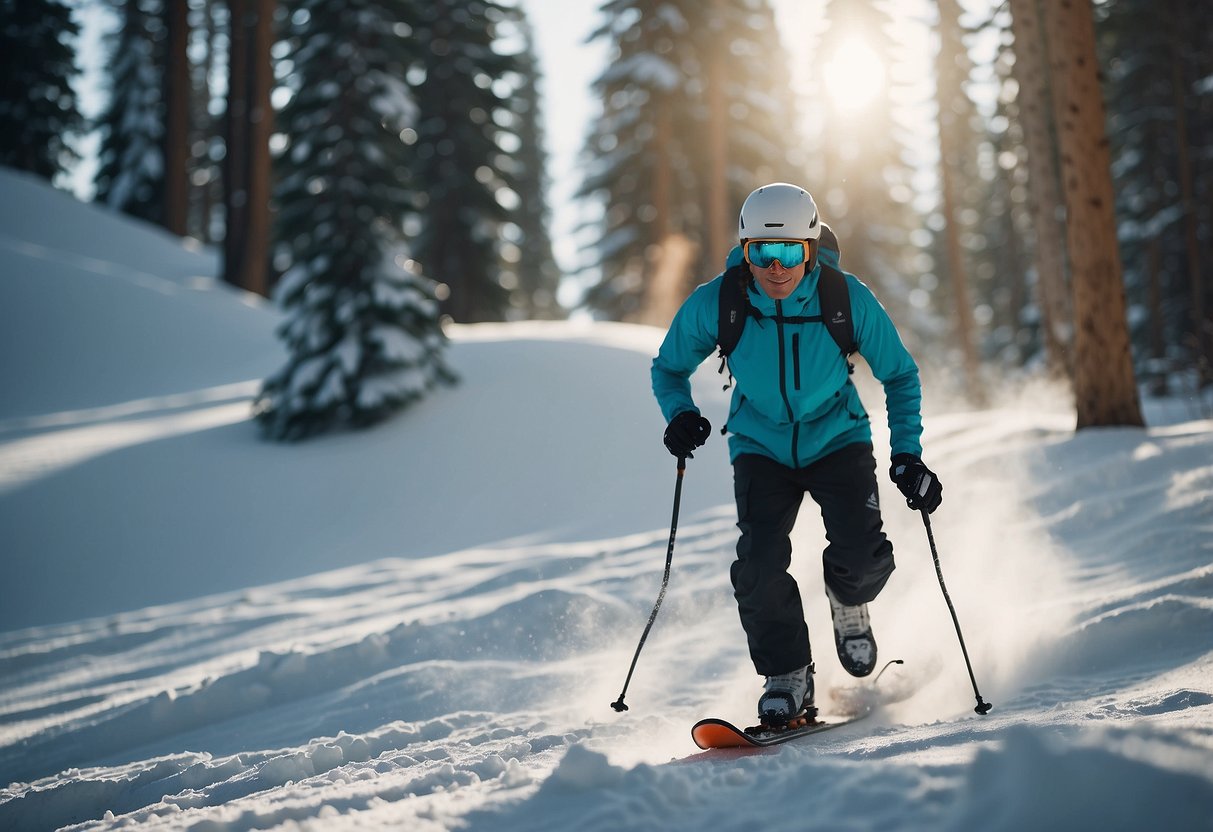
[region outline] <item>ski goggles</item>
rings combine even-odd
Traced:
[[[749,240],[743,244],[743,254],[746,261],[757,268],[764,269],[769,268],[777,260],[784,269],[795,268],[809,259],[811,248],[811,241],[803,240]]]

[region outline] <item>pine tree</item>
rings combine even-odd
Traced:
[[[1036,304],[1047,364],[1054,374],[1072,376],[1072,313],[1067,275],[1063,220],[1064,204],[1060,189],[1046,43],[1037,0],[1012,0],[1010,8],[1014,47],[1013,79],[1018,83],[1014,106],[1022,138],[1022,155],[1026,155],[1025,177],[1028,211],[1031,217],[1034,242],[1033,257],[1036,275]]]
[[[966,392],[975,403],[982,403],[984,396],[979,376],[975,326],[971,286],[974,259],[972,255],[981,178],[977,165],[979,140],[976,130],[977,114],[966,88],[972,72],[972,65],[963,36],[958,0],[938,0],[940,44],[936,57],[936,77],[940,158],[940,208],[943,215],[946,259],[944,271],[951,291],[954,340],[963,358]]]
[[[222,55],[218,45],[227,39],[220,35],[221,23],[220,14],[226,22],[226,9],[220,5],[208,3],[192,10],[192,50],[201,57],[190,66],[192,86],[190,124],[190,147],[189,172],[191,182],[188,228],[189,235],[209,243],[221,236],[215,206],[222,201],[222,180],[219,161],[222,156],[222,117],[212,113],[212,105],[218,110],[218,102],[211,83],[220,66],[226,65],[226,55]]]
[[[911,320],[911,295],[916,288],[931,294],[940,283],[936,275],[916,266],[921,250],[910,235],[923,227],[911,207],[912,175],[901,139],[904,130],[895,120],[892,111],[905,94],[886,70],[886,82],[865,107],[849,112],[836,105],[822,112],[821,150],[815,178],[822,186],[810,188],[818,199],[825,220],[833,226],[843,247],[843,264],[873,288],[896,322]],[[838,50],[847,50],[864,43],[877,59],[888,61],[898,50],[889,33],[894,30],[889,14],[878,4],[829,0],[823,16],[828,26],[814,63],[815,74],[822,75]],[[913,336],[907,327],[902,335]]]
[[[272,125],[271,89],[273,84],[272,51],[275,0],[228,0],[231,11],[229,76],[225,128],[224,188],[225,226],[223,276],[227,282],[256,294],[269,295],[270,177],[271,161],[269,147]]]
[[[521,79],[511,104],[516,126],[518,149],[513,156],[516,166],[514,177],[520,202],[505,233],[515,232],[518,239],[503,246],[503,273],[514,272],[516,286],[512,306],[530,319],[555,319],[565,317],[557,299],[557,291],[562,274],[554,258],[550,234],[551,216],[548,201],[547,153],[545,148],[540,89],[541,77],[534,51],[532,27],[520,8],[518,22],[524,46],[518,57],[518,69]]]
[[[1167,370],[1183,362],[1202,371],[1207,380],[1213,377],[1213,325],[1209,324],[1213,298],[1207,287],[1211,273],[1199,240],[1213,233],[1213,228],[1202,228],[1197,192],[1200,187],[1201,133],[1210,136],[1213,118],[1202,121],[1195,81],[1200,70],[1189,57],[1200,45],[1187,23],[1200,12],[1183,4],[1167,4],[1160,15],[1158,4],[1132,0],[1115,0],[1104,5],[1097,23],[1101,57],[1108,67],[1106,84],[1109,112],[1109,139],[1117,180],[1117,210],[1120,221],[1120,239],[1129,303],[1144,313],[1135,315],[1134,340],[1139,355],[1152,354],[1146,361],[1157,385],[1164,387]]]
[[[1143,424],[1129,342],[1121,261],[1117,244],[1113,186],[1091,4],[1085,1],[1069,3],[1044,3],[1045,29],[1058,37],[1049,46],[1050,65],[1056,82],[1052,104],[1058,126],[1063,188],[1067,210],[1067,233],[1073,273],[1075,324],[1075,387],[1078,428],[1121,425],[1138,426]]]
[[[791,66],[772,66],[772,51],[779,52],[780,38],[768,0],[662,0],[611,0],[600,7],[604,22],[590,38],[610,40],[613,50],[609,66],[594,83],[603,110],[588,138],[584,154],[589,164],[579,195],[602,204],[603,212],[593,260],[584,266],[602,271],[600,279],[588,292],[584,303],[610,318],[660,321],[668,303],[654,301],[671,293],[676,305],[696,283],[722,269],[722,253],[736,241],[736,213],[747,194],[757,186],[774,180],[803,180],[792,151],[798,109],[788,83]]]
[[[70,81],[77,73],[72,42],[78,31],[67,6],[57,0],[0,0],[0,164],[31,172],[49,180],[66,169],[75,157],[68,138],[83,127],[83,122]]]
[[[772,51],[785,42],[790,49],[789,62],[805,60],[803,35],[786,36],[778,26],[770,0],[718,0],[716,11],[723,24],[719,29],[720,36],[712,39],[712,6],[702,3],[695,5],[697,41],[701,65],[716,67],[722,86],[721,106],[724,118],[725,241],[730,249],[737,241],[737,216],[744,199],[757,187],[777,180],[800,184],[805,175],[805,160],[798,126],[802,112],[798,96],[793,94],[788,83],[792,67],[772,66]],[[708,274],[723,269],[723,261],[717,256],[706,263]],[[699,170],[711,170],[711,164],[701,156]],[[693,143],[703,154],[706,144],[701,138]]]
[[[423,195],[419,213],[421,229],[415,255],[427,272],[440,278],[450,287],[446,310],[459,322],[500,320],[507,316],[511,286],[503,285],[498,243],[501,229],[518,197],[513,188],[509,161],[500,144],[505,129],[499,122],[509,108],[503,94],[517,68],[515,58],[493,50],[497,28],[510,14],[495,0],[432,0],[420,4],[413,37],[422,47],[411,77],[417,77],[414,90],[419,111],[413,160],[417,190]]]
[[[186,235],[189,198],[189,112],[192,89],[189,69],[188,46],[190,37],[188,0],[162,0],[166,33],[165,66],[163,77],[165,120],[163,157],[165,161],[164,201],[162,220],[164,227],[173,233],[182,236]]]
[[[688,0],[655,3],[644,0],[608,0],[599,8],[605,22],[590,37],[610,39],[614,47],[606,69],[596,80],[593,88],[602,101],[602,115],[596,119],[586,144],[587,172],[578,195],[600,202],[604,212],[593,261],[585,265],[601,270],[601,280],[586,293],[585,304],[615,320],[635,320],[643,313],[653,254],[675,234],[688,235],[700,224],[702,210],[690,142],[698,122],[695,80],[700,72],[691,41]]]
[[[121,28],[109,39],[111,44],[108,70],[110,101],[99,121],[101,139],[96,180],[96,199],[118,210],[157,223],[163,214],[164,171],[163,140],[165,127],[163,93],[160,68],[165,38],[159,0],[122,0]]]
[[[254,410],[268,437],[297,440],[338,425],[366,426],[424,396],[433,386],[455,380],[445,361],[445,346],[433,283],[422,276],[417,262],[409,256],[402,232],[404,214],[411,204],[409,146],[401,139],[414,129],[415,103],[403,79],[410,61],[407,21],[412,10],[408,4],[389,0],[304,0],[291,16],[288,34],[294,68],[294,95],[280,114],[279,125],[290,141],[279,160],[278,221],[280,244],[293,261],[275,291],[289,316],[280,331],[291,352],[289,363],[265,383]]]

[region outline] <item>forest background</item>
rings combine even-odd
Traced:
[[[574,316],[665,325],[691,288],[717,274],[735,237],[736,208],[753,186],[782,179],[807,186],[842,242],[844,267],[875,288],[932,381],[981,405],[1010,377],[1045,374],[1071,382],[1080,424],[1140,424],[1139,387],[1200,402],[1213,376],[1213,10],[1201,4],[1112,0],[1070,7],[1035,0],[897,3],[844,0],[804,3],[757,0],[609,0],[600,4],[466,0],[277,3],[272,0],[30,0],[3,4],[0,163],[40,174],[80,195],[222,250],[226,281],[284,304],[291,316],[282,333],[293,358],[258,397],[257,414],[270,436],[299,439],[340,423],[371,424],[455,377],[443,360],[445,324]]]

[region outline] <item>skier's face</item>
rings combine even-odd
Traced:
[[[759,268],[752,263],[748,264],[752,275],[769,297],[774,300],[783,300],[790,296],[804,276],[807,264],[803,262],[790,269],[785,269],[777,259],[768,268]]]

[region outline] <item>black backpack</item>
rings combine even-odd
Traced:
[[[848,287],[844,273],[829,263],[820,260],[821,270],[818,286],[821,314],[816,316],[794,316],[774,319],[782,323],[795,323],[822,322],[839,347],[850,373],[855,368],[847,358],[858,350],[855,340]],[[749,303],[747,289],[752,277],[747,266],[744,262],[728,269],[723,276],[720,293],[717,343],[721,360],[720,373],[725,371],[728,357],[739,342],[748,317],[761,318],[766,317]],[[823,223],[819,246],[840,254],[837,238],[831,229]]]

